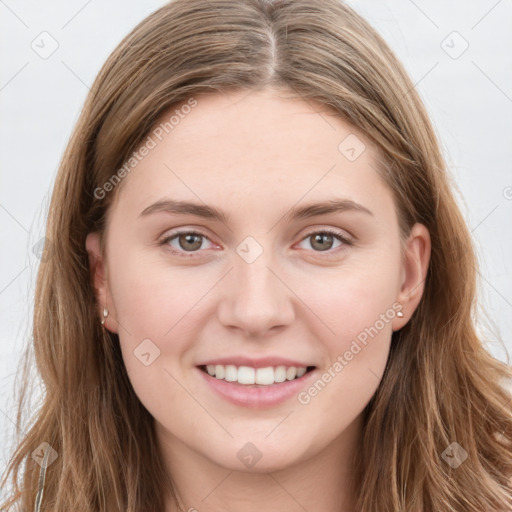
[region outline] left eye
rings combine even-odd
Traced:
[[[333,231],[327,230],[309,233],[302,241],[303,242],[309,239],[313,241],[309,244],[313,247],[319,249],[314,252],[338,252],[340,246],[347,245],[351,245],[351,241],[341,233]],[[335,250],[331,251],[333,244],[333,239],[337,239],[340,243]]]

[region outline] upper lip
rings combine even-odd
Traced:
[[[212,359],[201,363],[197,366],[218,365],[233,365],[238,367],[243,366],[258,368],[281,366],[294,367],[303,367],[314,366],[290,359],[279,357],[272,357],[272,356],[261,358],[251,358],[244,356],[233,356],[231,357],[227,357]]]

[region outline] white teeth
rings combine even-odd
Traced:
[[[284,366],[279,366],[274,369],[274,381],[278,383],[283,382],[286,380],[286,367]]]
[[[235,365],[207,365],[206,368],[208,374],[218,379],[223,379],[229,382],[237,382],[240,384],[248,384],[271,385],[275,383],[279,383],[301,377],[306,373],[307,367],[292,367],[280,366],[274,367],[256,368],[245,366],[236,367]]]
[[[225,377],[225,367],[222,365],[215,365],[215,371],[216,377],[220,379],[224,379]]]
[[[231,382],[237,381],[238,375],[236,366],[232,365],[228,365],[224,368],[226,368],[225,373],[225,380]]]
[[[296,377],[297,373],[297,368],[295,367],[289,367],[286,372],[286,376],[287,380],[292,380]]]
[[[241,384],[254,384],[255,382],[255,369],[250,367],[244,366],[240,366],[238,369],[238,382]]]
[[[275,383],[274,376],[274,369],[271,367],[267,367],[263,368],[257,368],[256,372],[255,384],[268,385]]]

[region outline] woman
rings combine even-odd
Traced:
[[[36,293],[33,346],[46,390],[43,405],[8,466],[14,482],[25,464],[21,486],[2,510],[17,502],[22,510],[139,511],[217,510],[456,511],[508,510],[512,505],[512,404],[504,385],[512,371],[486,351],[473,326],[476,266],[470,235],[452,194],[444,162],[430,120],[408,76],[382,38],[355,11],[335,0],[263,1],[175,0],[146,18],[119,44],[95,80],[59,169],[46,228],[53,255],[40,265]]]

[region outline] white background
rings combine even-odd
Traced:
[[[44,222],[57,167],[88,90],[101,66],[116,45],[138,22],[166,2],[154,0],[137,1],[133,0],[83,0],[40,2],[33,0],[0,0],[0,117],[0,436],[3,451],[0,455],[1,472],[12,446],[7,440],[15,421],[13,394],[14,377],[21,352],[30,336],[33,291],[38,261],[31,248],[44,236]],[[382,34],[405,65],[426,105],[443,146],[450,170],[459,189],[459,201],[477,245],[481,267],[480,301],[491,320],[481,327],[492,341],[499,335],[512,354],[512,40],[512,3],[506,0],[446,1],[395,0],[389,1],[355,0],[349,3]],[[39,36],[46,30],[57,42],[59,48],[45,60],[31,48],[46,37],[46,49],[51,44],[48,36]],[[506,360],[504,347],[494,342],[488,347],[500,360]]]

